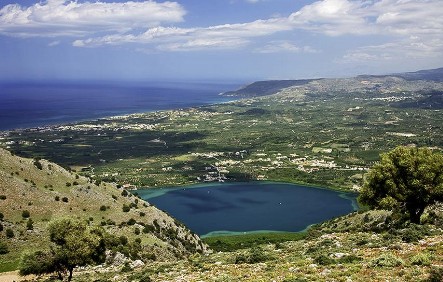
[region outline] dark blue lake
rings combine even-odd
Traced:
[[[288,231],[292,232],[301,231],[310,225],[352,212],[357,209],[355,194],[345,193],[324,189],[288,184],[265,182],[214,184],[190,186],[191,187],[139,190],[138,194],[144,199],[170,214],[182,222],[199,235],[206,235],[235,232],[271,231]]]
[[[18,128],[25,128],[86,120],[116,115],[183,108],[227,101],[233,98],[227,98],[218,93],[239,88],[234,84],[196,83],[157,83],[153,84],[93,83],[80,82],[76,83],[42,83],[0,83],[0,130],[6,130]]]

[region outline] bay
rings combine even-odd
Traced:
[[[248,232],[277,231],[299,232],[305,229],[310,225],[352,212],[357,210],[356,194],[338,192],[331,190],[291,184],[267,182],[249,182],[244,183],[203,184],[186,187],[155,189],[146,189],[137,191],[139,196],[178,219],[199,235],[207,236],[221,234],[227,234]]]
[[[183,108],[223,102],[233,99],[219,95],[219,93],[238,88],[237,84],[205,83],[146,83],[142,84],[128,83],[97,83],[75,82],[45,83],[41,82],[27,83],[0,83],[0,130],[10,130],[20,128],[27,128],[87,120],[117,115]]]

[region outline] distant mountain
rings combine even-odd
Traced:
[[[283,89],[290,87],[306,85],[314,81],[318,81],[323,79],[307,79],[303,80],[280,80],[258,81],[242,87],[240,89],[223,93],[222,95],[226,96],[241,97],[245,98],[250,97],[256,97],[270,95],[277,93]],[[423,80],[439,82],[443,82],[443,68],[437,68],[439,69],[423,70],[415,72],[398,73],[385,75],[360,75],[355,78],[359,79],[380,78],[401,78],[410,81]]]
[[[436,68],[438,69],[422,70],[415,72],[411,72],[395,74],[393,75],[395,76],[403,78],[407,80],[427,80],[432,81],[443,82],[443,68]]]
[[[45,160],[23,158],[13,155],[8,151],[0,148],[0,214],[0,241],[7,245],[8,253],[0,255],[0,264],[8,270],[17,269],[19,259],[23,251],[49,248],[49,243],[46,228],[51,220],[62,218],[76,218],[87,221],[92,225],[99,225],[118,238],[122,236],[127,237],[127,244],[120,247],[121,252],[129,251],[131,256],[138,257],[143,260],[173,260],[177,257],[197,252],[203,252],[207,249],[198,236],[193,233],[180,223],[163,212],[129,192],[110,183],[96,182],[65,169],[58,165]],[[142,243],[135,246],[137,240]]]
[[[258,81],[253,83],[245,86],[237,90],[223,93],[222,95],[226,96],[245,97],[253,97],[264,96],[274,94],[285,88],[293,86],[298,86],[303,85],[315,80],[316,79],[307,79],[305,80],[280,80]]]

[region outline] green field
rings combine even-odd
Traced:
[[[438,83],[382,78],[353,78],[355,79],[320,80],[304,85],[287,88],[274,95],[245,99],[223,104],[193,108],[107,118],[81,123],[36,129],[5,132],[0,142],[18,155],[46,158],[94,179],[144,187],[153,187],[185,185],[206,181],[217,181],[221,179],[231,181],[268,180],[311,184],[346,190],[358,190],[363,181],[363,174],[379,159],[379,153],[388,151],[399,145],[443,147],[443,115],[439,108],[413,107],[411,101],[426,99],[427,91],[436,91],[443,87]]]

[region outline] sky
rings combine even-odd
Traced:
[[[0,81],[47,80],[156,81],[250,81],[268,79],[293,79],[352,76],[362,74],[383,74],[443,67],[443,0],[175,0],[167,1],[153,0],[148,1],[138,0],[76,0],[0,0]]]

